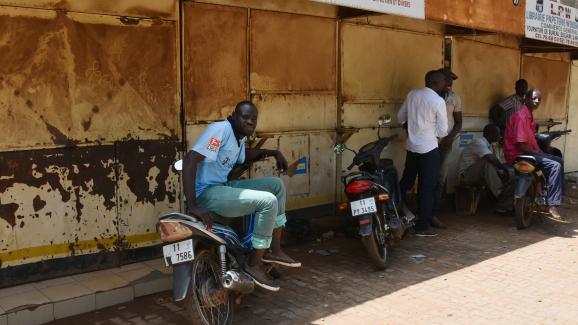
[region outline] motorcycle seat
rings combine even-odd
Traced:
[[[226,226],[234,230],[238,235],[242,235],[246,233],[249,227],[250,219],[250,215],[239,217],[229,218],[213,213],[213,223],[222,225]]]
[[[233,223],[236,218],[229,218],[213,213],[212,212],[212,216],[213,222],[218,223],[222,225],[230,226]]]
[[[536,164],[537,166],[537,161],[535,157],[534,156],[526,155],[523,155],[516,157],[514,162],[516,163],[519,162],[524,161],[529,163],[535,166]]]
[[[386,158],[382,158],[381,160],[380,158],[380,166],[385,169],[389,168],[394,166],[394,161],[391,159]]]

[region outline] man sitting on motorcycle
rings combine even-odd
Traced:
[[[258,111],[255,105],[247,100],[237,104],[232,115],[225,120],[210,124],[187,154],[183,160],[183,181],[188,213],[198,217],[210,228],[212,224],[212,212],[228,218],[240,217],[254,213],[255,222],[251,240],[253,248],[251,255],[244,268],[245,272],[252,277],[256,284],[268,290],[277,291],[280,287],[266,272],[263,262],[274,263],[290,267],[300,267],[301,263],[297,262],[284,253],[280,246],[283,229],[286,221],[285,210],[286,193],[283,181],[276,177],[228,181],[228,176],[235,165],[253,162],[271,156],[275,157],[278,170],[283,171],[287,170],[287,161],[279,150],[253,149],[245,147],[245,137],[252,135],[257,125]]]
[[[551,216],[554,220],[563,221],[557,208],[562,202],[564,178],[564,171],[562,158],[550,155],[541,151],[537,143],[535,135],[536,129],[536,124],[534,120],[533,113],[539,106],[541,102],[541,92],[537,89],[532,89],[527,92],[524,106],[510,117],[506,126],[504,141],[504,153],[506,160],[509,164],[513,164],[516,158],[521,155],[529,155],[535,158],[544,173],[546,177],[548,187],[547,202]]]

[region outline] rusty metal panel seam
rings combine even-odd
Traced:
[[[301,94],[304,95],[331,95],[336,93],[336,90],[269,90],[257,89],[253,89],[249,91],[251,95],[265,94],[268,95],[297,95]]]
[[[37,11],[54,12],[58,13],[59,12],[66,13],[66,15],[76,16],[77,15],[84,15],[98,17],[107,17],[124,18],[122,17],[138,19],[144,21],[159,21],[174,22],[178,22],[178,19],[170,19],[158,17],[130,16],[132,15],[120,15],[100,13],[96,13],[76,11],[72,11],[59,9],[43,8],[30,7],[22,6],[0,5],[0,11],[12,9],[17,10],[22,10],[23,13],[29,11]]]
[[[443,35],[436,33],[429,33],[411,30],[400,28],[396,28],[392,27],[369,24],[358,22],[352,22],[346,21],[348,22],[343,22],[343,25],[362,26],[368,27],[385,30],[415,34],[422,35],[430,35],[440,37],[438,36],[443,36]]]
[[[7,7],[24,9],[29,10],[50,10],[62,12],[78,13],[95,14],[99,14],[112,16],[125,17],[145,18],[149,18],[160,19],[170,21],[177,21],[179,16],[170,17],[177,12],[171,11],[157,11],[156,13],[157,15],[152,14],[153,8],[147,8],[152,11],[147,14],[140,14],[130,13],[130,9],[137,9],[133,7],[124,9],[128,11],[127,14],[109,12],[105,12],[108,10],[103,10],[99,11],[98,9],[90,8],[90,5],[88,6],[87,11],[84,11],[62,7],[58,7],[61,2],[56,4],[52,8],[48,7],[37,6],[31,5],[22,5],[22,3],[12,3],[4,1],[1,1],[0,7]],[[142,7],[137,10],[148,10],[144,7]],[[180,0],[173,0],[173,4],[174,3]]]
[[[511,46],[507,46],[499,44],[489,42],[485,42],[480,40],[476,40],[467,38],[462,39],[465,40],[473,42],[482,44],[487,45],[503,48],[508,49],[519,50],[519,51],[521,50],[520,46],[515,47]],[[452,37],[454,38],[458,38],[459,40],[459,37]]]
[[[248,4],[242,5],[244,4],[234,4],[230,3],[226,4],[216,2],[206,1],[208,0],[203,1],[193,0],[181,0],[185,3],[196,3],[217,5],[222,6],[229,7],[244,8],[250,10],[255,10],[272,12],[293,14],[303,16],[313,17],[318,18],[337,19],[337,15],[333,16],[325,15],[318,15],[297,11],[287,11],[270,9],[259,7],[253,6],[253,7]],[[317,4],[326,6],[330,7],[334,7],[333,5],[329,5],[318,3]],[[252,0],[247,0],[250,1]],[[311,0],[306,0],[309,1]]]

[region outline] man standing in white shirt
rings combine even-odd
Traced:
[[[440,163],[440,154],[438,146],[438,139],[446,136],[448,132],[448,121],[445,101],[440,95],[445,89],[445,75],[439,71],[429,71],[425,77],[426,87],[414,90],[409,93],[398,114],[399,123],[406,124],[408,133],[407,152],[404,172],[400,184],[402,199],[407,202],[406,197],[407,191],[413,187],[416,177],[419,177],[418,192],[418,214],[419,218],[415,226],[416,236],[437,236],[435,232],[430,229],[434,200],[434,190],[439,175]]]

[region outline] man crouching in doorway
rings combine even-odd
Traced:
[[[256,284],[268,290],[278,291],[280,287],[266,272],[263,262],[278,264],[290,267],[300,267],[301,263],[297,262],[283,252],[280,244],[284,226],[286,222],[285,208],[286,194],[283,181],[276,177],[228,181],[228,176],[235,165],[257,161],[270,156],[275,157],[279,171],[287,171],[287,161],[281,152],[277,150],[255,149],[245,148],[245,138],[254,134],[257,124],[258,110],[252,102],[244,101],[237,104],[232,115],[225,120],[210,124],[184,158],[183,165],[183,181],[188,213],[198,217],[210,228],[212,224],[211,212],[229,218],[240,217],[254,213],[255,223],[251,240],[253,248],[252,253],[244,268],[245,272],[252,277]]]
[[[476,135],[472,141],[462,152],[459,163],[459,172],[458,177],[460,185],[465,185],[476,186],[485,185],[497,200],[495,211],[502,214],[511,212],[513,209],[513,188],[510,179],[507,165],[501,163],[494,153],[492,143],[499,142],[501,130],[496,124],[488,124],[484,128],[482,137]]]

